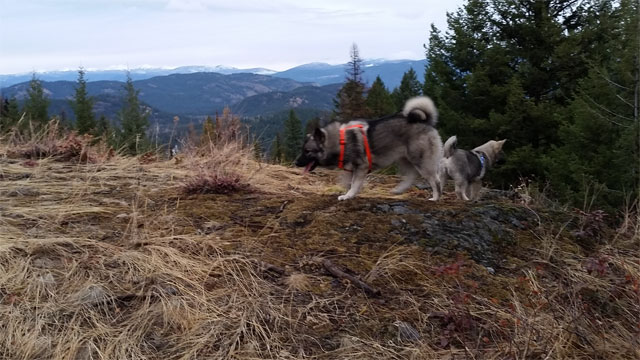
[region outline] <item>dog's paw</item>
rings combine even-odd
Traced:
[[[395,195],[399,195],[404,193],[405,191],[405,189],[401,189],[395,188],[391,190],[391,194]]]
[[[353,196],[346,194],[344,195],[342,195],[338,196],[338,200],[341,201],[347,200],[353,198]]]
[[[439,197],[432,197],[427,200],[431,201],[435,201],[434,202],[439,200]]]

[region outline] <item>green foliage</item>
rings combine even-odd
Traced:
[[[304,134],[311,134],[315,129],[320,127],[320,124],[321,120],[319,117],[315,117],[306,122]]]
[[[411,67],[403,76],[400,84],[398,88],[394,89],[391,96],[395,105],[396,110],[401,111],[404,105],[407,100],[413,97],[421,95],[423,86],[417,78],[416,71]]]
[[[448,15],[448,30],[444,33],[432,26],[426,53],[429,64],[426,72],[423,92],[433,98],[440,112],[439,128],[443,138],[457,134],[461,148],[472,148],[492,139],[508,138],[506,145],[507,164],[489,172],[490,181],[499,186],[515,185],[521,177],[533,179],[540,184],[550,184],[552,190],[563,199],[577,203],[594,184],[605,184],[602,201],[612,204],[620,203],[621,194],[633,187],[633,177],[637,178],[637,167],[629,171],[629,156],[634,153],[633,132],[637,119],[633,120],[633,91],[638,52],[638,2],[624,1],[615,2],[558,0],[554,1],[470,0],[459,10]]]
[[[263,152],[262,147],[259,141],[254,140],[253,143],[253,155],[256,161],[262,161],[263,157]]]
[[[357,46],[353,43],[351,51],[351,59],[347,65],[347,78],[345,83],[338,93],[334,102],[334,109],[333,118],[345,122],[359,118],[365,118],[369,116],[369,110],[366,105],[364,94],[365,88],[362,78],[363,71],[362,68],[362,59],[360,58]]]
[[[380,77],[378,76],[373,83],[367,94],[366,101],[367,106],[371,112],[371,116],[376,117],[382,117],[393,113],[396,111],[396,107],[390,93],[389,93]]]
[[[75,127],[78,133],[81,134],[93,133],[96,135],[100,135],[103,133],[96,133],[96,123],[93,108],[94,99],[88,96],[86,87],[85,72],[81,67],[78,71],[77,85],[75,89],[75,94],[71,103],[71,106],[75,114],[76,120]]]
[[[49,121],[48,112],[49,100],[45,94],[44,89],[40,81],[36,77],[34,73],[29,84],[29,88],[27,91],[27,98],[24,105],[24,111],[28,119],[37,126],[42,126]]]
[[[302,124],[300,120],[296,115],[293,109],[291,109],[288,118],[285,122],[284,127],[284,161],[287,163],[293,162],[301,150],[303,141]]]
[[[639,95],[634,90],[638,85],[637,72],[639,71],[637,62],[638,54],[628,50],[638,46],[638,34],[635,21],[638,12],[631,2],[623,1],[619,8],[613,9],[608,13],[600,13],[597,22],[619,36],[605,39],[607,51],[602,53],[601,61],[598,65],[592,66],[587,76],[579,82],[575,97],[562,112],[563,117],[559,132],[560,144],[554,148],[545,159],[547,174],[552,179],[557,194],[564,199],[578,203],[582,202],[594,188],[600,189],[596,205],[621,204],[627,195],[637,191],[638,183],[638,149],[634,139],[637,135],[638,118],[634,113],[634,97]]]
[[[216,136],[215,133],[215,125],[211,116],[207,116],[207,117],[203,123],[202,135],[201,137],[200,144],[204,144],[215,143]]]
[[[11,99],[5,98],[2,102],[2,110],[0,114],[0,131],[4,132],[8,130],[17,124],[20,119],[21,115],[18,102],[16,97],[9,98]]]
[[[280,133],[278,133],[274,139],[271,146],[270,153],[270,159],[272,163],[277,164],[281,164],[284,160],[284,147],[282,142]]]
[[[134,88],[132,79],[127,73],[127,80],[124,87],[126,92],[123,107],[120,112],[121,126],[119,139],[121,145],[127,154],[134,155],[145,152],[150,147],[147,137],[146,132],[148,125],[148,113],[142,111],[138,97],[139,91]]]
[[[116,128],[112,124],[110,120],[103,114],[97,119],[95,129],[95,134],[97,134],[110,146],[114,148],[118,146],[118,133]]]

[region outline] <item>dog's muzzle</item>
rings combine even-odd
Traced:
[[[318,165],[317,160],[313,158],[306,155],[307,154],[302,154],[296,159],[295,164],[298,167],[305,167],[304,172],[305,173],[313,171],[317,166]]]

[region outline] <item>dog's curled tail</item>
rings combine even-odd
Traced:
[[[405,104],[402,114],[411,122],[425,122],[431,126],[435,126],[437,122],[438,112],[431,98],[424,96],[410,98]]]
[[[454,135],[447,139],[445,143],[443,148],[444,154],[444,158],[448,158],[452,156],[455,149],[456,149],[457,137]]]

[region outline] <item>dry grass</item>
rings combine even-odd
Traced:
[[[387,232],[362,230],[369,242],[363,245],[340,230],[344,225],[368,223],[379,227],[383,218],[366,211],[366,204],[415,197],[416,193],[400,197],[386,195],[394,183],[383,176],[375,177],[360,201],[338,205],[334,194],[335,172],[302,176],[299,170],[254,162],[246,148],[227,142],[181,155],[182,159],[141,164],[138,159],[113,156],[94,163],[54,161],[51,157],[35,160],[33,165],[6,156],[12,149],[0,146],[0,213],[0,358],[15,359],[266,359],[367,359],[371,358],[394,359],[632,359],[640,357],[640,264],[637,238],[630,231],[638,228],[630,215],[624,229],[606,236],[597,248],[586,251],[573,241],[563,224],[543,223],[540,228],[520,233],[518,252],[504,255],[513,267],[490,276],[486,268],[464,257],[450,258],[434,255]],[[229,195],[183,195],[181,186],[198,174],[212,172],[237,175],[243,183],[250,183],[255,192]],[[370,298],[352,284],[329,276],[318,264],[317,257],[330,258],[382,290],[382,297]],[[407,322],[419,332],[419,340],[404,339],[393,324],[397,321]],[[440,207],[465,212],[465,206],[448,199],[438,205],[426,204],[425,211]],[[259,262],[273,263],[286,271],[283,275],[266,270]]]

